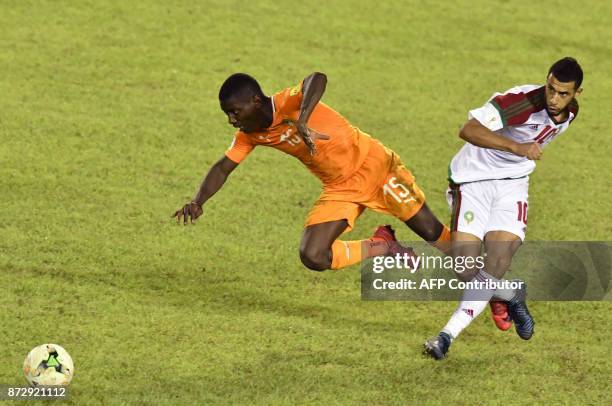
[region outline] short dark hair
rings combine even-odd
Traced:
[[[235,73],[228,77],[221,86],[219,93],[219,101],[225,101],[231,98],[231,97],[247,95],[248,96],[257,95],[261,97],[265,97],[258,82],[254,78],[247,74],[243,73]]]
[[[575,81],[575,88],[578,89],[581,85],[583,78],[583,72],[581,67],[575,59],[571,57],[566,57],[559,60],[553,64],[549,70],[548,75],[553,74],[555,78],[564,83]]]

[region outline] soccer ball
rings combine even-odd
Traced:
[[[72,358],[64,348],[56,344],[43,344],[32,349],[27,356],[24,362],[24,374],[30,385],[35,386],[41,385],[44,386],[67,386],[70,382],[74,373],[74,367]]]

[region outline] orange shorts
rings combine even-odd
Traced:
[[[370,150],[363,164],[355,174],[345,181],[334,185],[326,185],[321,195],[312,208],[305,223],[305,227],[310,225],[339,220],[346,219],[349,225],[346,231],[350,231],[354,227],[355,219],[367,208],[383,213],[391,215],[402,221],[406,221],[416,214],[425,202],[425,195],[415,182],[414,176],[402,163],[399,156],[376,140],[372,140]]]

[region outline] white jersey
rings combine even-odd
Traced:
[[[575,99],[569,104],[569,117],[566,121],[559,123],[555,122],[546,109],[545,86],[529,85],[513,87],[504,93],[495,93],[484,106],[470,111],[468,117],[476,119],[484,126],[500,135],[511,139],[519,143],[538,142],[542,148],[567,129],[578,113],[578,105]],[[453,158],[449,167],[449,180],[457,184],[484,180],[501,179],[512,179],[527,176],[535,169],[535,162],[512,153],[493,149],[479,147],[467,142]]]

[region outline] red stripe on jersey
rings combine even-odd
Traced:
[[[543,131],[538,135],[534,141],[540,144],[542,144],[549,138],[557,134],[557,129],[547,125]]]
[[[503,121],[504,125],[519,125],[525,123],[533,113],[543,110],[546,106],[545,97],[545,90],[543,86],[526,93],[508,93],[503,95],[497,96],[492,100],[497,108]]]
[[[534,140],[536,142],[537,142],[546,135],[551,128],[551,126],[550,125],[546,125],[544,128]]]
[[[559,132],[555,129],[549,131],[544,138],[543,138],[539,141],[537,141],[541,144],[542,144],[547,140],[550,138],[551,138],[557,134]]]
[[[499,106],[502,110],[506,110],[515,105],[526,100],[524,93],[508,93],[502,95],[496,96],[494,99]]]

